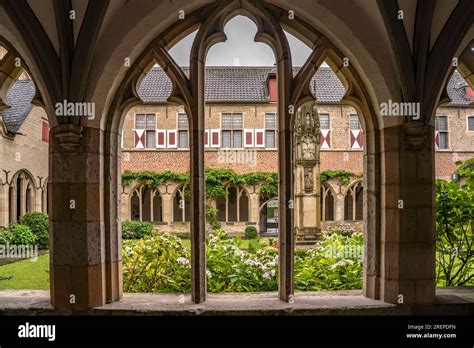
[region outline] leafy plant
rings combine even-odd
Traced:
[[[122,239],[139,239],[153,234],[153,226],[150,222],[140,221],[124,221],[122,224]]]
[[[265,199],[275,198],[278,194],[278,173],[257,172],[241,174],[237,174],[233,170],[224,168],[205,168],[206,192],[208,198],[226,197],[226,184],[237,185],[253,185],[260,184],[262,197]],[[158,173],[149,171],[137,172],[133,172],[127,171],[122,174],[122,185],[127,186],[134,180],[140,184],[151,188],[155,188],[161,184],[168,181],[182,183],[185,187],[189,187],[189,178],[188,174],[182,173],[176,173],[169,171]],[[189,190],[185,189],[185,194],[189,195]]]
[[[139,240],[130,240],[124,241],[123,253],[124,281],[124,292],[189,292],[191,279],[190,260],[190,250],[185,247],[180,239],[166,232]],[[278,249],[272,246],[260,247],[253,252],[240,249],[241,241],[240,237],[228,239],[225,232],[218,230],[209,233],[206,240],[207,284],[209,292],[244,292],[273,291],[277,290],[278,256]],[[356,232],[353,236],[327,235],[317,244],[314,250],[297,251],[295,257],[295,287],[300,290],[329,290],[360,289],[362,285],[362,234]],[[356,248],[360,252],[353,252]]]
[[[342,184],[346,185],[349,184],[350,180],[352,176],[356,176],[360,177],[362,175],[356,175],[348,171],[342,170],[325,170],[320,173],[320,179],[321,183],[323,183],[331,179],[335,179],[339,180]]]
[[[40,212],[28,212],[22,216],[19,221],[20,224],[30,227],[31,232],[37,236],[37,241],[40,248],[47,248],[49,243],[49,232],[48,228],[49,224],[49,220],[48,215]]]
[[[436,245],[437,281],[438,285],[447,286],[457,286],[474,285],[474,247],[473,245],[474,237],[474,159],[459,164],[458,173],[461,178],[462,184],[456,181],[436,180],[436,222],[437,240]]]
[[[255,239],[251,239],[248,244],[249,252],[254,253],[255,253],[260,249],[262,248],[261,244],[256,240]]]
[[[33,233],[29,227],[24,225],[18,224],[12,224],[8,226],[9,242],[10,244],[19,245],[33,245],[37,243],[38,237]]]
[[[258,232],[256,227],[254,226],[247,226],[245,229],[245,237],[248,239],[256,239],[258,236]]]
[[[210,227],[214,230],[222,228],[221,227],[221,223],[218,219],[218,209],[210,205],[207,205],[206,208],[206,218],[207,222],[212,226]]]

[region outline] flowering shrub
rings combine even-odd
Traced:
[[[180,239],[165,233],[144,239],[124,241],[123,264],[124,292],[189,292],[191,275],[189,249],[185,248]],[[207,240],[207,286],[209,292],[253,292],[278,290],[278,249],[271,246],[262,247],[253,253],[240,249],[241,238],[225,239],[225,234],[220,231],[209,233]],[[338,235],[325,236],[313,250],[297,251],[295,258],[295,287],[300,290],[332,290],[353,289],[362,288],[362,259],[360,254],[362,245],[362,234],[357,233],[350,237]]]
[[[142,221],[124,221],[122,224],[122,239],[139,239],[152,234],[153,232],[153,226],[150,222]]]

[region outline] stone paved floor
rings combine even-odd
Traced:
[[[363,297],[360,290],[353,291],[325,292],[304,292],[296,293],[293,304],[279,301],[275,292],[243,294],[230,293],[222,294],[208,294],[208,300],[203,304],[195,304],[191,302],[189,295],[182,296],[174,294],[125,294],[121,301],[95,308],[89,313],[95,315],[221,315],[326,315],[394,315],[412,314],[414,309],[408,306],[398,306]],[[26,315],[31,314],[45,315],[56,314],[49,303],[49,291],[27,290],[16,290],[12,291],[0,291],[0,314]],[[473,313],[474,303],[474,288],[446,288],[437,290],[437,305],[425,307],[417,306],[418,310],[423,309],[423,313],[440,314],[444,312],[448,314],[466,314]]]

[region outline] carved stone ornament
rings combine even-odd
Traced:
[[[309,193],[313,192],[313,168],[309,167],[305,168],[304,169],[304,188],[306,193]]]
[[[80,146],[81,139],[82,137],[83,127],[81,126],[70,124],[60,124],[53,128],[54,132],[54,137],[57,139],[59,146],[66,150],[72,150]]]
[[[317,162],[319,158],[320,126],[316,103],[312,102],[303,105],[298,111],[296,117],[295,129],[296,161],[301,162],[308,161],[313,162]]]
[[[424,127],[423,122],[419,121],[409,121],[403,125],[405,142],[408,148],[414,149],[418,149],[422,147],[425,141],[426,137],[426,127]]]

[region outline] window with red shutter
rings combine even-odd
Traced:
[[[48,122],[43,121],[42,124],[42,141],[48,143],[49,143],[49,126]]]

